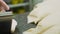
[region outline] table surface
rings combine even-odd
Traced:
[[[29,13],[30,12],[26,12],[28,13],[20,14],[15,15],[14,20],[15,18],[18,24],[16,28],[16,30],[14,34],[21,34],[25,31],[31,28],[33,28],[37,26],[34,24],[27,24],[27,16]]]

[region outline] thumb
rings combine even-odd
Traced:
[[[0,0],[0,4],[5,10],[9,10],[9,6],[2,0]]]

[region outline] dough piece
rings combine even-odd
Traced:
[[[38,23],[36,28],[39,29],[37,28],[40,24],[41,29],[42,28],[40,32],[37,33],[41,34],[60,34],[60,12],[56,12],[58,13],[54,13],[50,15],[49,15],[43,19],[43,20]],[[43,33],[41,33],[41,32],[42,32]]]
[[[23,32],[23,34],[60,34],[60,12],[55,13],[51,14],[46,17],[41,21],[37,24],[36,28],[27,30],[27,31]],[[33,31],[28,31],[30,30],[31,30]]]
[[[42,3],[38,3],[35,7],[37,7],[33,9],[30,13],[27,18],[28,19],[28,23],[30,23],[34,22],[35,24],[39,21],[40,21],[48,15],[53,14],[51,13],[59,12],[60,10],[60,1],[59,3],[60,0],[43,0],[43,2]]]

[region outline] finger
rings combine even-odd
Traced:
[[[2,9],[4,8],[0,6],[0,11],[4,10]]]
[[[2,0],[0,0],[0,5],[4,7],[3,8],[6,10],[9,10],[9,6]]]
[[[1,6],[0,7],[0,12],[5,12],[4,8]]]

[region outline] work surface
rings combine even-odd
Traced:
[[[21,33],[31,28],[33,28],[37,26],[34,24],[27,24],[27,15],[30,13],[28,12],[23,14],[18,14],[14,17],[16,20],[18,24],[16,30],[17,31],[13,34],[23,34]]]

